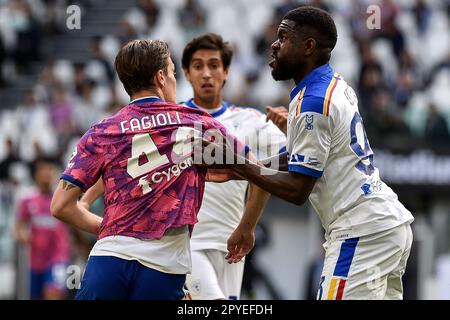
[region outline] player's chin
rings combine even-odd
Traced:
[[[272,78],[276,81],[281,81],[286,79],[283,79],[283,78],[278,70],[274,68],[273,70],[272,68]]]
[[[214,86],[210,86],[206,87],[202,87],[200,91],[200,92],[203,97],[204,98],[208,98],[215,95],[216,90]]]
[[[291,76],[284,73],[278,68],[273,68],[271,73],[274,80],[279,81],[289,80]]]

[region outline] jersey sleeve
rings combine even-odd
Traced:
[[[61,179],[67,180],[81,188],[83,192],[84,192],[97,182],[101,175],[104,159],[104,149],[95,142],[99,139],[92,128],[81,138],[70,159],[66,169],[62,175]]]
[[[321,177],[329,154],[331,142],[331,131],[329,117],[320,113],[310,111],[308,112],[301,112],[293,121],[295,120],[294,129],[290,136],[292,149],[289,155],[288,166],[288,171],[300,173],[317,178]],[[311,99],[310,103],[315,103],[315,99]]]

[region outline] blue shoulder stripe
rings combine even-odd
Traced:
[[[300,113],[307,112],[313,112],[321,114],[323,114],[324,109],[323,106],[324,102],[324,98],[318,97],[320,96],[304,96],[301,107]],[[307,87],[306,92],[308,92],[308,88]]]
[[[314,112],[328,116],[329,112],[326,102],[331,99],[331,96],[335,86],[336,81],[332,75],[326,75],[321,77],[318,81],[313,82],[306,86],[305,92],[302,99],[300,112]]]

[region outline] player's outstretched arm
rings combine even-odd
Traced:
[[[289,202],[299,205],[304,204],[308,198],[313,188],[317,178],[293,172],[283,172],[267,168],[263,165],[257,162],[250,152],[247,157],[240,155],[230,148],[230,146],[222,141],[221,143],[212,142],[206,139],[200,139],[204,148],[211,148],[220,155],[217,159],[222,159],[221,164],[211,163],[213,164],[202,164],[202,166],[217,169],[231,169],[239,176],[249,181],[254,183],[264,190]],[[233,155],[231,161],[225,158],[226,153],[230,153]]]
[[[270,196],[270,194],[252,183],[250,183],[247,203],[242,217],[238,226],[233,232],[228,239],[227,244],[228,253],[225,258],[230,263],[238,262],[253,249],[255,242],[255,229]]]
[[[266,168],[258,164],[248,162],[244,164],[237,164],[232,166],[233,169],[237,174],[254,183],[264,190],[289,202],[299,205],[304,204],[308,198],[312,190],[317,179],[309,176],[298,173],[277,171]]]
[[[80,188],[67,180],[61,179],[53,196],[51,204],[51,212],[53,216],[59,219],[84,231],[95,234],[99,233],[102,218],[89,211],[77,202],[82,192]]]
[[[104,190],[104,184],[102,178],[100,178],[94,185],[85,192],[79,201],[80,205],[87,209],[91,206],[93,202],[103,194]]]
[[[260,160],[259,162],[267,168],[280,171],[288,171],[288,159],[287,152],[283,152],[283,153],[272,156],[272,157]]]

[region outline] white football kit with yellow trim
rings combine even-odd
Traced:
[[[327,250],[318,296],[319,299],[347,299],[402,298],[401,277],[404,272],[412,240],[410,225],[414,219],[410,212],[400,203],[395,193],[380,179],[378,170],[373,164],[373,153],[370,147],[358,109],[356,94],[340,75],[336,74],[329,65],[325,64],[317,68],[301,81],[292,91],[289,109],[287,146],[289,171],[303,174],[318,178],[309,197],[310,202],[319,216],[325,231],[326,242],[324,246]],[[381,285],[373,286],[374,281]],[[395,283],[395,290],[390,287]]]

